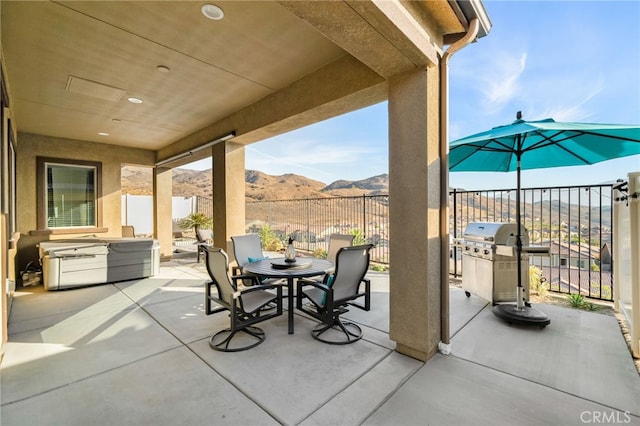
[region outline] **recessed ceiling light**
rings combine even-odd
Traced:
[[[136,104],[140,104],[144,102],[140,99],[135,97],[128,97],[127,100],[132,103]]]
[[[98,135],[103,136],[109,136],[109,133],[105,132],[99,132]]]
[[[210,19],[215,20],[219,20],[223,19],[224,15],[224,14],[223,10],[219,7],[215,5],[211,4],[206,4],[202,6],[201,11],[204,16]]]
[[[170,68],[164,65],[159,65],[156,67],[158,71],[164,73],[168,73],[170,72]]]

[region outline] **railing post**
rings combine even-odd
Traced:
[[[593,194],[588,195],[588,228],[598,230],[598,234],[588,235],[589,253],[599,251],[605,242],[612,241],[613,237],[606,234],[606,210],[602,204],[608,199],[604,191],[609,191],[609,198],[613,193],[612,185],[600,185],[589,187],[556,187],[523,189],[524,211],[523,221],[526,221],[526,214],[532,213],[528,224],[532,237],[529,243],[538,243],[546,233],[548,242],[554,247],[553,256],[547,261],[540,259],[540,265],[545,271],[545,277],[552,286],[550,290],[563,293],[573,293],[588,288],[591,297],[612,301],[612,292],[607,290],[612,282],[611,272],[600,269],[599,273],[571,268],[571,260],[583,260],[586,256],[590,261],[592,256],[585,253],[571,254],[567,250],[585,248],[580,239],[577,244],[572,241],[571,228],[575,221],[576,206],[571,206],[572,200],[577,199],[579,205],[577,226],[579,239],[583,225],[581,216],[585,211],[581,204],[584,200],[583,196],[574,197],[571,191],[580,190],[592,191],[597,189],[600,195],[599,210],[593,205]],[[306,199],[307,250],[311,250],[311,240],[312,226],[327,228],[348,223],[351,227],[357,227],[357,220],[362,220],[362,235],[366,238],[371,234],[368,225],[368,215],[372,215],[371,221],[382,221],[385,225],[381,228],[382,238],[389,240],[387,216],[389,195],[386,196],[386,203],[381,203],[382,196],[363,196],[341,197],[330,199]],[[450,234],[456,239],[460,237],[463,229],[472,220],[477,220],[479,214],[474,210],[485,209],[487,214],[480,213],[480,219],[511,222],[512,194],[517,189],[504,189],[486,192],[474,191],[458,191],[454,188],[448,193],[454,200],[448,202],[453,204]],[[305,219],[298,216],[304,213],[302,206],[303,199],[256,202],[267,207],[267,223],[279,223],[285,227],[285,232],[292,232],[305,224]],[[458,259],[459,248],[455,247],[451,251],[453,255],[453,275],[457,277],[464,273]],[[388,263],[387,241],[386,240],[379,261]],[[601,282],[599,292],[589,288],[592,280]],[[536,215],[536,190],[540,190],[539,215]],[[362,214],[357,214],[358,197],[362,200]],[[599,246],[589,243],[593,238],[597,238]],[[535,234],[535,228],[539,220],[539,235]],[[371,201],[376,199],[377,205],[366,206]],[[609,223],[613,217],[613,212],[609,208]],[[294,229],[291,222],[292,217],[296,217]],[[560,264],[560,257],[569,262]],[[584,279],[590,281],[585,287]],[[499,200],[494,194],[499,192]],[[384,204],[384,210],[378,210]],[[498,210],[497,201],[501,204]],[[546,215],[547,223],[543,220]],[[301,248],[306,247],[300,243]]]
[[[363,214],[362,218],[363,220],[362,224],[363,234],[363,238],[365,238],[365,242],[368,234],[367,230],[366,211],[366,196],[364,193],[362,196],[362,208]]]
[[[307,213],[306,217],[307,221],[306,227],[307,231],[307,239],[306,237],[307,242],[307,246],[306,250],[310,252],[310,235],[311,219],[310,221],[311,210],[310,199],[306,199],[306,207]]]
[[[457,192],[455,187],[453,190],[453,212],[454,210],[453,217],[453,238],[456,239],[457,237]],[[455,245],[453,249],[454,265],[454,277],[458,277],[458,268],[457,255],[458,249]]]

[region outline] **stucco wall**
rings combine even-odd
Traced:
[[[104,237],[121,236],[121,168],[123,164],[153,166],[155,162],[155,151],[128,148],[112,145],[25,133],[18,133],[17,140],[17,223],[21,237],[18,243],[18,254],[15,269],[20,272],[29,261],[37,260],[37,244],[44,240],[76,237],[87,234],[61,234],[49,235],[38,232],[36,183],[37,169],[37,156],[98,162],[102,162],[102,226],[107,231],[97,234]]]

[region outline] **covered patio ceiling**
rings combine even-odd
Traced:
[[[22,132],[126,146],[157,151],[158,161],[188,151],[231,131],[237,132],[236,142],[245,144],[385,100],[388,77],[435,63],[443,45],[465,32],[470,16],[482,10],[481,3],[444,1],[416,2],[375,2],[347,1],[329,2],[215,1],[225,14],[221,20],[208,19],[201,11],[204,1],[20,1],[2,2],[2,46],[16,128]],[[450,40],[425,32],[425,28],[441,28]],[[130,97],[140,99],[143,103],[130,103]],[[486,33],[486,27],[481,27],[480,37]]]

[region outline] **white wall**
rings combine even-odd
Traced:
[[[614,239],[614,286],[615,306],[617,310],[624,314],[630,329],[632,350],[635,356],[640,356],[640,245],[638,241],[640,233],[640,205],[638,198],[629,197],[625,200],[621,200],[614,203],[614,228],[615,232]],[[624,196],[629,196],[640,193],[640,172],[628,174],[628,190],[624,193],[614,190],[615,198],[619,199]]]
[[[122,225],[129,225],[134,227],[136,235],[149,234],[153,234],[153,197],[149,195],[127,195],[122,195]],[[176,221],[187,216],[195,210],[196,202],[196,197],[172,197],[172,218]]]

